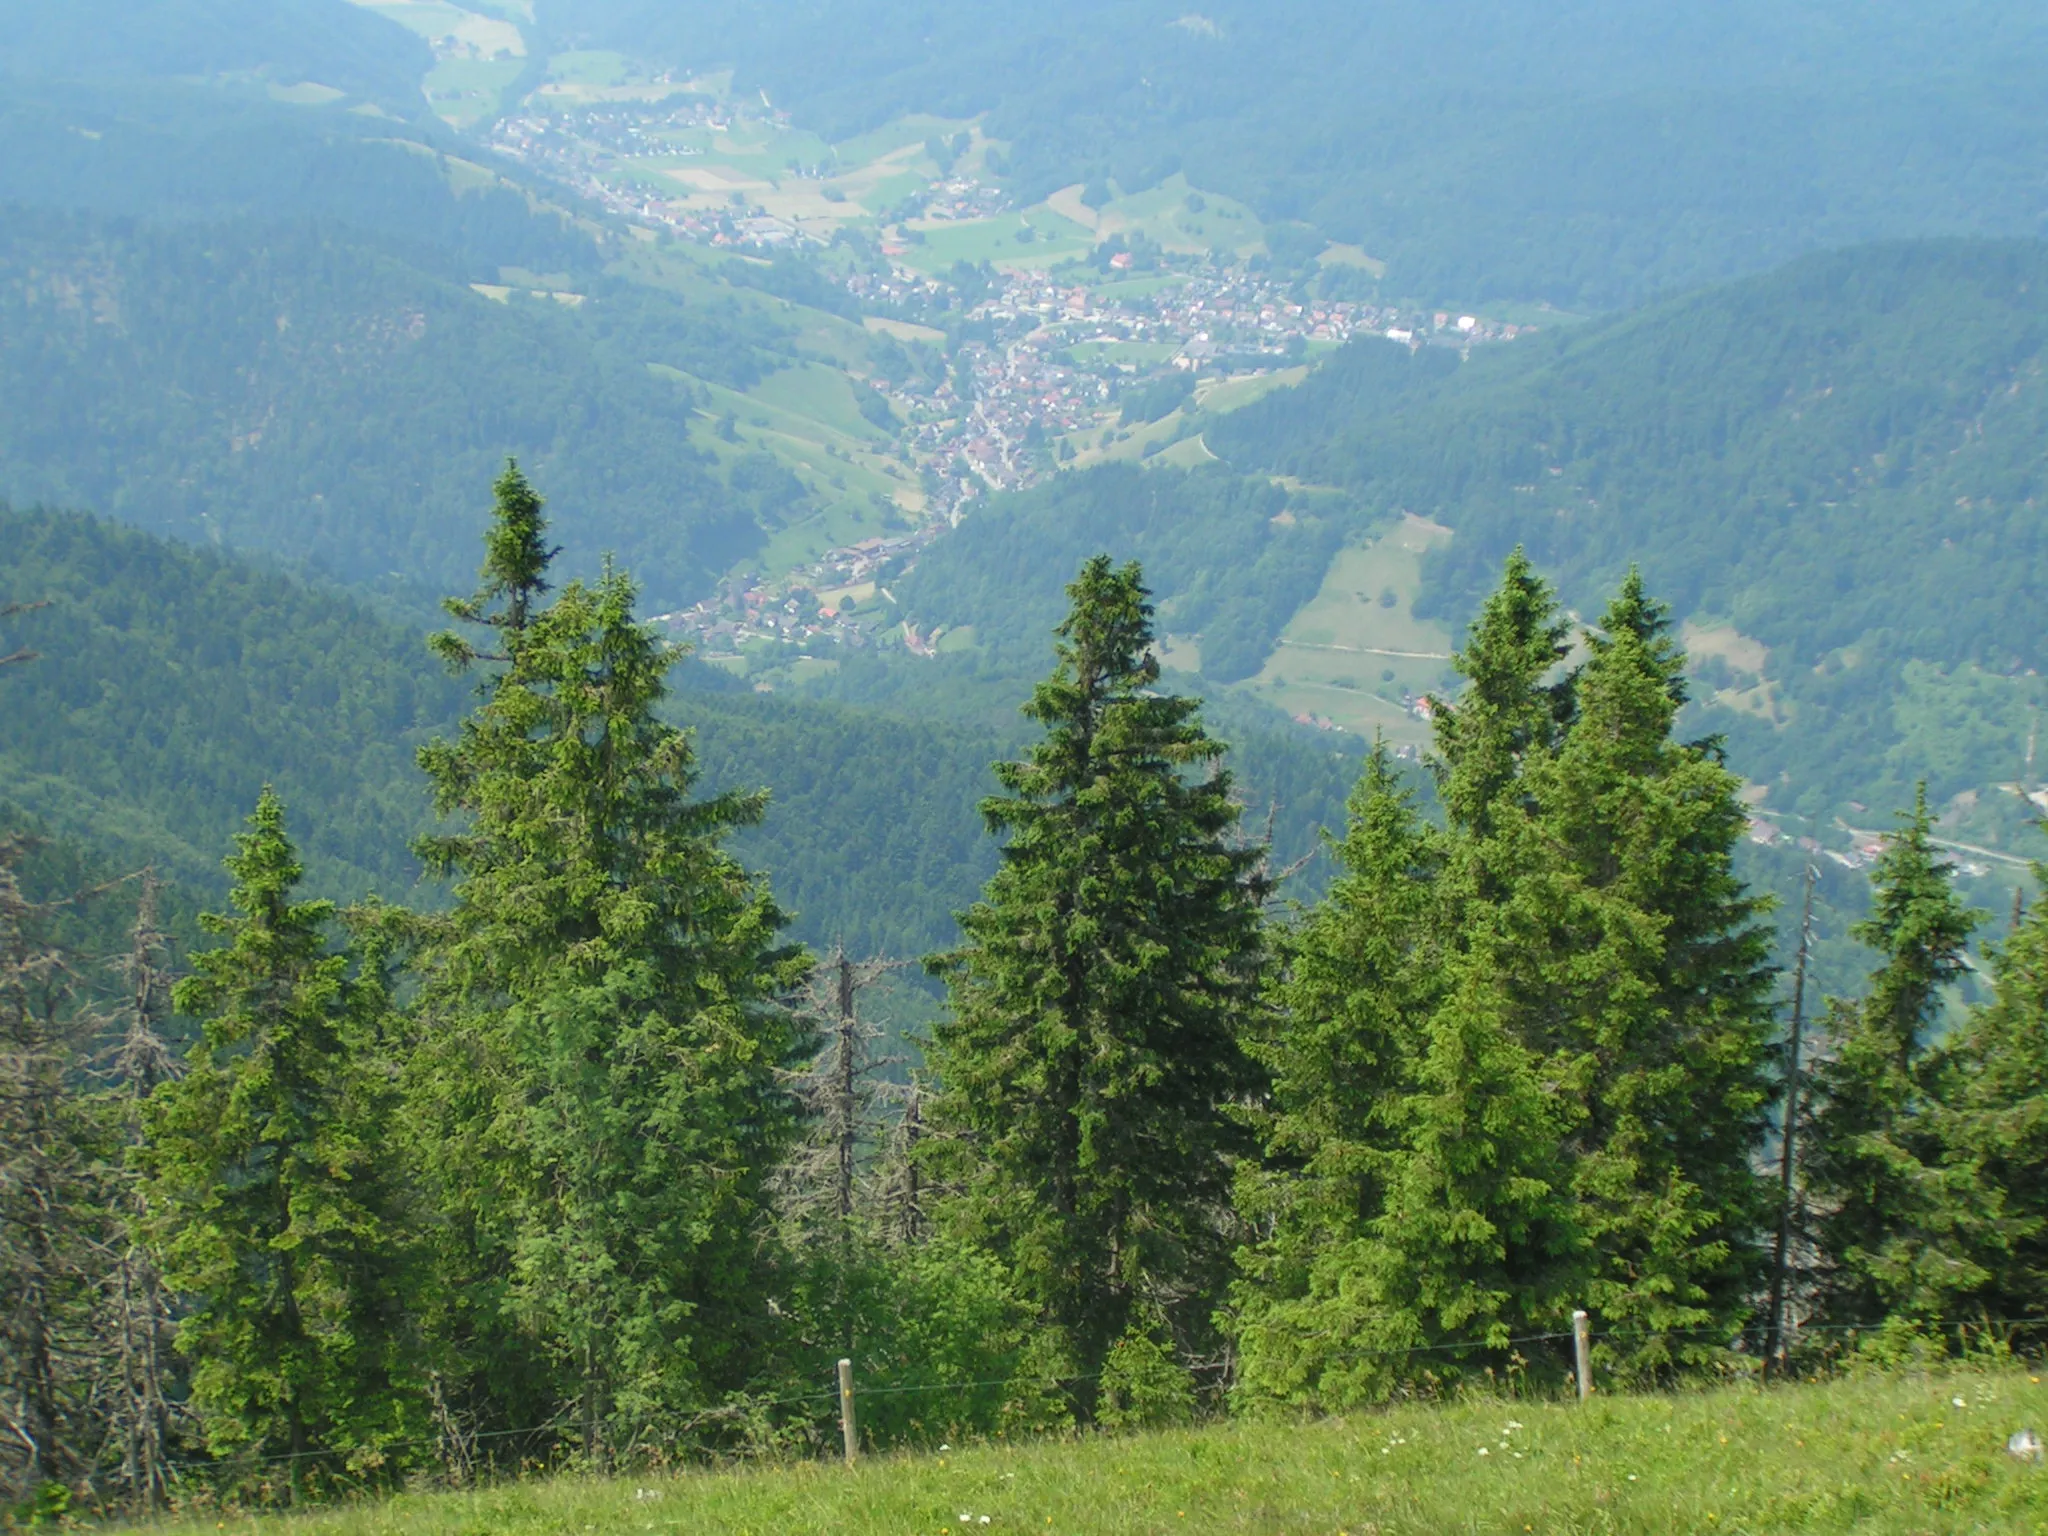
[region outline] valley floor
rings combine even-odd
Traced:
[[[1175,1433],[978,1447],[951,1453],[867,1459],[856,1472],[829,1463],[611,1480],[571,1477],[418,1496],[295,1517],[204,1519],[154,1529],[168,1536],[227,1530],[275,1536],[482,1536],[486,1533],[892,1533],[1341,1533],[1665,1533],[1676,1532],[2039,1533],[2048,1530],[2048,1468],[2009,1456],[2007,1439],[2022,1426],[2048,1432],[2048,1389],[2038,1371],[2003,1369],[1865,1376],[1761,1392],[1745,1386],[1666,1397],[1614,1397],[1587,1405],[1503,1400],[1399,1408],[1304,1424],[1233,1424]]]

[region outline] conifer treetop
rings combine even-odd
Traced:
[[[1446,808],[1454,824],[1484,832],[1491,824],[1494,801],[1513,786],[1528,752],[1552,745],[1573,716],[1575,688],[1572,676],[1547,684],[1542,680],[1568,655],[1568,624],[1560,615],[1553,590],[1538,574],[1519,545],[1505,562],[1502,582],[1484,606],[1454,664],[1467,683],[1454,702],[1433,698],[1439,782]]]
[[[535,600],[549,589],[546,574],[557,549],[547,546],[543,498],[535,492],[514,459],[508,458],[506,468],[495,483],[492,521],[484,536],[485,556],[478,590],[468,598],[445,598],[443,607],[452,617],[504,631],[509,651],[528,626]],[[433,637],[432,648],[453,668],[461,670],[482,656],[458,635],[444,634]]]
[[[1937,852],[1931,837],[1933,824],[1923,779],[1917,786],[1913,811],[1903,814],[1872,874],[1873,902],[1870,916],[1851,930],[1856,938],[1888,958],[1874,975],[1862,1011],[1866,1028],[1882,1033],[1901,1067],[1919,1054],[1921,1034],[1940,1008],[1942,990],[1963,975],[1967,941],[1982,922],[1985,914],[1962,905],[1951,884],[1953,866]]]

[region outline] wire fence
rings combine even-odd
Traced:
[[[1441,1341],[1428,1344],[1340,1350],[1322,1357],[1332,1362],[1453,1354],[1498,1356],[1525,1346],[1568,1343],[1575,1337],[1569,1329],[1488,1339]],[[953,1394],[1006,1388],[1069,1389],[1102,1380],[1104,1372],[1034,1377],[1022,1374],[963,1381],[891,1383],[858,1388],[858,1399]],[[1693,1340],[1717,1345],[1737,1360],[1763,1364],[1762,1353],[1742,1348],[1749,1339],[1767,1340],[1770,1331],[1765,1324],[1733,1329],[1592,1329],[1591,1344]],[[575,1425],[560,1414],[536,1425],[461,1433],[458,1437],[447,1433],[378,1442],[382,1454],[448,1444],[574,1435]],[[681,1427],[694,1429],[719,1419],[745,1418],[770,1410],[840,1402],[841,1392],[836,1388],[763,1398],[741,1396],[697,1411]],[[254,1457],[227,1456],[212,1460],[176,1459],[165,1464],[175,1471],[201,1473],[281,1465],[303,1460],[345,1461],[344,1451],[314,1449]],[[2048,1343],[2048,1318],[1973,1318],[1918,1321],[1918,1329],[1988,1336],[2003,1334],[2009,1347],[2012,1335],[2037,1331]],[[1814,1323],[1786,1327],[1785,1339],[1795,1342],[1807,1335],[1848,1337],[1884,1335],[1885,1325],[1865,1323]]]

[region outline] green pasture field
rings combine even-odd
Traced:
[[[1140,232],[1168,251],[1197,255],[1219,247],[1246,257],[1264,250],[1264,226],[1249,207],[1231,198],[1190,188],[1183,174],[1177,174],[1158,186],[1139,193],[1114,199],[1097,212],[1096,238]],[[1198,195],[1205,206],[1198,212],[1187,206],[1190,195]]]
[[[865,1459],[855,1470],[828,1461],[620,1478],[562,1477],[261,1519],[212,1515],[157,1528],[164,1536],[433,1536],[682,1533],[698,1536],[948,1536],[965,1531],[1026,1536],[1161,1536],[1165,1533],[1253,1533],[1257,1536],[1470,1536],[1530,1532],[1569,1536],[1975,1533],[2034,1536],[2048,1528],[2048,1469],[2005,1453],[2015,1429],[2048,1423],[2048,1394],[2038,1373],[2006,1367],[1862,1376],[1762,1390],[1746,1385],[1657,1397],[1596,1398],[1589,1404],[1476,1397],[1444,1405],[1414,1404],[1317,1421],[1246,1422],[1125,1437],[1103,1435]]]
[[[524,66],[520,59],[490,60],[449,59],[438,62],[424,79],[424,91],[435,114],[456,128],[464,128],[504,111],[505,96],[521,76]]]
[[[953,221],[919,220],[914,226],[924,237],[924,243],[911,246],[900,259],[905,265],[938,274],[962,260],[975,264],[986,261],[999,266],[1017,268],[1042,268],[1084,254],[1093,247],[1094,238],[1086,228],[1042,205],[1019,213],[1013,212],[986,219]],[[1032,235],[1028,242],[1019,242],[1018,235],[1028,229]]]
[[[1338,552],[1316,596],[1293,617],[1259,674],[1239,686],[1290,713],[1320,714],[1358,735],[1383,734],[1390,743],[1422,745],[1429,741],[1429,724],[1409,714],[1401,701],[1403,689],[1418,694],[1441,688],[1448,665],[1452,637],[1442,624],[1415,618],[1411,607],[1421,585],[1421,562],[1425,551],[1449,539],[1449,530],[1410,515],[1367,542]]]
[[[632,76],[632,65],[623,54],[606,50],[572,50],[552,55],[548,60],[547,77],[549,82],[568,86],[615,87],[625,85]]]
[[[922,114],[912,114],[892,121],[868,132],[841,142],[837,147],[842,163],[850,168],[883,159],[911,146],[922,147],[926,140],[935,135],[949,139],[961,131],[975,132],[973,121],[965,119],[948,119]],[[920,161],[928,169],[936,169],[927,158]],[[977,146],[985,143],[977,136]]]
[[[1261,375],[1250,375],[1221,379],[1198,387],[1196,401],[1204,410],[1217,414],[1226,413],[1248,405],[1278,389],[1299,384],[1307,377],[1309,370],[1306,366],[1296,366]]]

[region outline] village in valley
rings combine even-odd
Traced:
[[[1331,247],[1283,264],[1248,208],[1188,186],[1181,177],[1131,197],[1110,186],[1070,187],[1022,208],[1005,188],[1003,148],[971,124],[912,121],[836,146],[796,129],[769,101],[733,96],[725,79],[636,78],[622,61],[606,60],[547,83],[488,129],[492,147],[553,178],[657,240],[678,242],[725,261],[802,263],[841,289],[876,340],[879,366],[858,384],[885,399],[902,466],[917,484],[896,494],[905,524],[789,565],[736,571],[713,597],[665,619],[709,660],[738,662],[746,647],[771,644],[824,660],[840,647],[890,644],[933,655],[947,642],[896,617],[887,582],[991,491],[1025,488],[1062,469],[1118,458],[1192,466],[1212,458],[1200,434],[1205,420],[1300,379],[1315,356],[1362,335],[1461,348],[1511,340],[1534,326],[1493,317],[1383,303],[1373,284],[1378,265],[1353,248]]]

